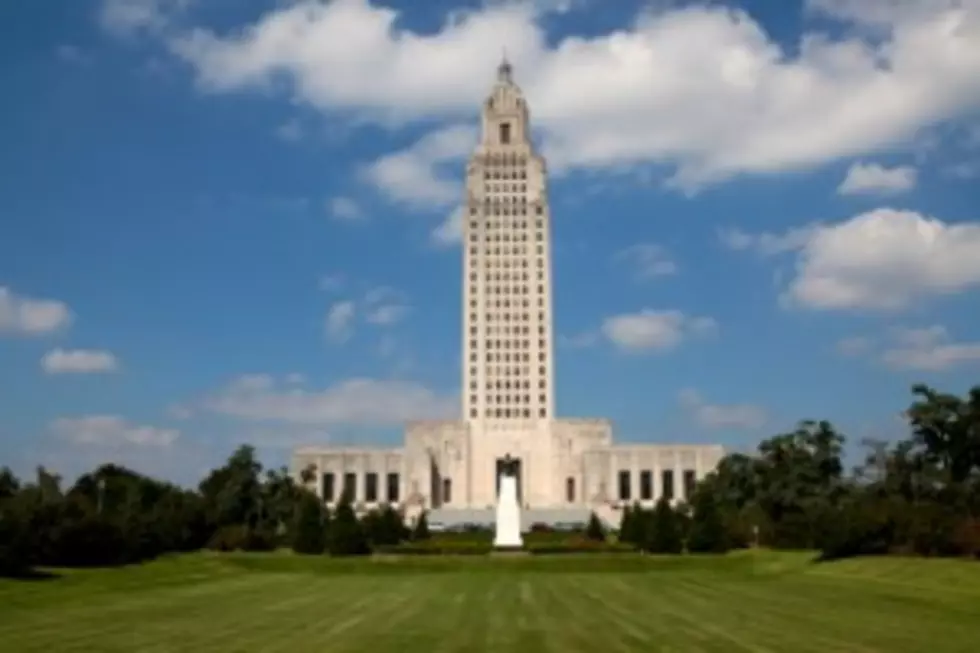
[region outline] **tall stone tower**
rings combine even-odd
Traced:
[[[505,59],[498,67],[496,82],[482,109],[482,138],[466,168],[466,207],[463,229],[463,361],[462,388],[463,418],[471,422],[507,424],[517,429],[533,431],[540,422],[555,418],[550,226],[545,160],[535,152],[530,136],[529,110],[521,89],[513,81],[511,65]]]

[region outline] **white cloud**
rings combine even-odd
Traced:
[[[282,140],[288,142],[298,142],[304,137],[304,130],[298,120],[292,119],[278,126],[275,131],[276,136]]]
[[[328,203],[328,210],[332,217],[340,221],[352,222],[363,220],[365,216],[360,206],[352,198],[339,196],[331,199]]]
[[[735,404],[725,405],[711,404],[705,401],[698,392],[692,389],[684,389],[679,394],[679,400],[681,404],[693,417],[698,424],[706,428],[718,429],[723,428],[744,428],[749,429],[760,428],[766,424],[768,420],[767,411],[761,407],[748,404]]]
[[[917,180],[917,170],[910,166],[900,166],[892,168],[886,168],[878,164],[853,163],[849,169],[845,178],[837,188],[838,194],[845,195],[872,194],[894,194],[910,190],[915,187]]]
[[[166,448],[172,445],[178,438],[180,434],[178,430],[135,424],[118,415],[91,415],[82,417],[58,418],[50,423],[50,428],[56,435],[73,444],[112,447],[117,447],[129,445]]]
[[[718,235],[724,245],[730,249],[737,251],[751,250],[763,256],[770,256],[798,250],[809,242],[815,231],[821,226],[818,224],[793,228],[782,234],[763,233],[751,234],[736,228],[718,230]]]
[[[191,5],[194,0],[101,0],[99,20],[103,28],[117,36],[129,36],[139,31],[160,32],[170,27],[173,17]]]
[[[356,310],[354,302],[349,300],[345,300],[334,303],[328,311],[325,321],[325,329],[327,337],[332,341],[338,343],[346,342],[353,334],[353,322],[356,314]]]
[[[890,368],[895,369],[926,371],[942,371],[963,363],[980,362],[980,342],[953,342],[946,329],[938,324],[923,328],[895,328],[890,334],[891,341],[881,354],[881,361]]]
[[[444,171],[446,164],[459,161],[476,147],[476,132],[471,126],[453,125],[431,132],[406,149],[381,157],[366,168],[362,173],[366,179],[393,200],[419,209],[444,207],[460,200],[463,196],[462,181]],[[457,175],[459,170],[452,170]]]
[[[327,292],[335,292],[341,290],[345,285],[345,277],[341,274],[330,274],[321,277],[318,284],[320,290]]]
[[[438,225],[430,234],[431,241],[435,246],[444,248],[456,245],[461,242],[463,230],[463,222],[465,211],[464,206],[459,206],[450,213],[443,222]]]
[[[326,111],[383,123],[438,119],[454,121],[470,116],[487,92],[493,65],[505,45],[527,94],[553,170],[565,167],[603,167],[652,162],[674,166],[673,185],[689,190],[742,173],[769,173],[815,166],[829,161],[890,150],[909,144],[923,129],[966,116],[980,106],[980,0],[814,2],[810,5],[844,19],[887,28],[871,37],[866,30],[805,31],[795,43],[780,45],[746,12],[718,6],[670,6],[644,12],[630,26],[607,33],[549,41],[534,3],[493,3],[477,10],[455,12],[440,29],[419,34],[397,26],[399,12],[360,0],[338,0],[328,3],[303,0],[273,9],[252,24],[221,35],[201,29],[171,39],[171,49],[194,67],[201,87],[216,92],[278,87],[278,80],[287,79],[295,99]],[[402,195],[448,202],[452,190],[397,160],[380,170],[380,179]]]
[[[872,345],[872,341],[869,338],[860,336],[842,338],[836,345],[836,349],[838,353],[844,356],[856,356],[867,352]]]
[[[706,335],[712,333],[717,329],[717,325],[713,319],[705,317],[690,317],[677,310],[658,311],[644,308],[640,313],[616,315],[604,320],[601,330],[605,337],[620,349],[634,351],[658,350],[663,351],[670,350],[676,347],[689,337]]]
[[[750,234],[735,230],[721,233],[722,240],[733,249],[754,250],[765,256],[793,251],[797,253],[795,273],[781,299],[786,304],[818,309],[864,309],[895,310],[905,308],[917,299],[937,295],[958,293],[980,285],[980,222],[948,223],[913,211],[879,208],[833,224],[815,224],[792,229],[784,234]]]
[[[246,420],[267,420],[293,424],[385,426],[403,425],[407,420],[450,417],[458,414],[458,398],[443,396],[421,385],[406,381],[383,380],[360,378],[347,380],[318,391],[276,385],[260,388],[247,388],[236,382],[205,402],[205,406],[214,412]]]
[[[403,293],[387,286],[382,286],[370,290],[365,296],[363,300],[365,319],[368,323],[380,326],[390,326],[399,322],[406,316],[410,309]]]
[[[41,367],[47,374],[71,374],[102,373],[119,371],[119,363],[116,357],[110,352],[102,350],[68,350],[57,348],[45,354],[41,361]]]
[[[48,299],[40,299],[16,295],[8,287],[0,286],[0,334],[7,333],[18,335],[40,335],[52,333],[68,326],[74,317],[65,302]]]
[[[614,258],[618,260],[625,261],[634,267],[637,278],[646,280],[662,276],[669,276],[677,273],[677,266],[665,248],[657,244],[651,243],[640,243],[629,247],[617,253]]]
[[[791,303],[818,309],[901,309],[921,297],[959,292],[980,285],[980,223],[951,224],[913,212],[882,208],[855,217],[835,225],[828,225],[815,230],[799,254],[795,277],[790,283],[784,298]]]

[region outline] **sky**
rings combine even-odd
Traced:
[[[297,444],[398,445],[406,420],[459,417],[461,261],[459,223],[463,168],[477,141],[478,113],[505,52],[529,101],[535,144],[548,159],[552,222],[558,416],[610,418],[618,442],[720,443],[741,452],[805,419],[828,419],[850,438],[853,458],[863,438],[895,439],[907,435],[901,416],[916,381],[962,395],[978,380],[980,353],[980,0],[744,0],[691,2],[615,0],[55,0],[0,3],[0,462],[27,476],[40,463],[70,478],[108,459],[179,483],[193,483],[243,442],[254,445],[267,465],[282,465]]]

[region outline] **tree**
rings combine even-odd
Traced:
[[[710,488],[699,488],[695,493],[692,503],[692,511],[687,544],[688,551],[695,553],[724,553],[730,549],[730,543],[717,501]]]
[[[669,501],[662,496],[656,503],[651,517],[648,522],[644,549],[652,553],[667,554],[678,554],[683,552],[683,543],[676,515]]]
[[[336,508],[328,533],[327,546],[329,553],[334,556],[343,556],[364,555],[370,552],[369,544],[363,528],[354,511],[350,496],[345,492]]]
[[[304,492],[300,498],[293,527],[292,550],[300,554],[322,554],[326,550],[328,527],[328,514],[320,499],[312,493]]]
[[[428,526],[427,513],[423,511],[417,519],[412,530],[411,539],[414,541],[422,541],[430,539],[431,535]]]
[[[620,526],[619,541],[639,546],[643,543],[646,526],[649,516],[649,511],[643,509],[639,502],[631,506],[624,507]]]
[[[606,533],[605,528],[595,512],[591,512],[586,528],[585,535],[586,539],[597,542],[604,542],[606,539]]]

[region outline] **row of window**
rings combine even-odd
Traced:
[[[503,354],[497,352],[489,353],[486,354],[486,362],[512,362],[530,362],[530,356],[528,352],[520,353],[516,353],[512,354],[508,352]],[[538,361],[544,363],[547,359],[546,353],[542,352],[538,354]],[[471,353],[471,361],[477,361],[477,353]]]
[[[504,220],[500,221],[492,220],[483,223],[487,230],[495,230],[499,228],[506,230],[526,229],[529,226],[527,220],[515,221]],[[544,226],[544,221],[538,218],[535,222],[536,229],[542,230]],[[473,219],[470,223],[471,230],[477,230],[481,224],[477,221]]]
[[[529,366],[487,366],[484,368],[487,378],[494,378],[504,376],[508,377],[513,376],[517,377],[522,376],[527,377],[530,373]],[[477,375],[477,367],[470,367],[470,376],[473,377]],[[545,372],[541,372],[542,377]],[[545,368],[538,368],[542,370]]]
[[[527,258],[518,258],[514,259],[510,258],[494,257],[496,258],[487,258],[485,266],[487,269],[496,268],[502,268],[507,269],[512,268],[528,268],[529,266]],[[470,257],[470,264],[471,270],[477,267],[480,259],[474,255]],[[544,267],[544,260],[538,257],[537,264],[539,270]]]
[[[512,386],[511,381],[497,381],[493,382],[486,382],[486,390],[511,390],[530,389],[530,383],[528,380],[518,381],[514,381]],[[546,379],[540,379],[537,387],[541,390],[547,388]],[[476,390],[478,386],[477,381],[470,381],[470,390]]]
[[[489,167],[504,166],[525,166],[528,158],[524,155],[520,155],[513,153],[496,153],[487,154],[481,157],[474,157],[473,160]],[[493,104],[492,99],[489,99],[487,103],[488,107],[492,108]],[[519,98],[516,103],[521,106],[522,102]],[[509,131],[509,125],[507,127]]]
[[[508,231],[502,234],[498,233],[494,234],[486,234],[485,238],[485,242],[511,242],[511,235]],[[527,233],[515,233],[513,236],[513,242],[526,242],[528,239]],[[470,240],[472,242],[479,242],[479,234],[475,233],[471,233]],[[536,234],[536,241],[543,241],[543,232],[539,231]]]
[[[508,419],[518,419],[523,418],[528,420],[531,416],[531,409],[527,408],[521,409],[499,408],[489,409],[485,410],[485,418]],[[539,418],[546,418],[547,412],[546,408],[539,408],[538,415]],[[470,417],[474,419],[478,417],[478,410],[473,407],[470,411]]]
[[[504,169],[503,171],[495,169],[491,172],[487,170],[484,174],[484,180],[496,180],[500,179],[507,180],[522,180],[526,179],[526,171],[522,169],[518,170]]]
[[[527,252],[527,248],[522,246],[508,247],[486,247],[483,253],[487,255],[501,255],[513,255],[522,254]],[[470,248],[470,256],[477,256],[480,252],[479,246],[474,246]],[[544,248],[543,245],[536,245],[536,254],[542,257]],[[543,267],[543,260],[539,258],[539,263],[538,267]]]
[[[522,281],[527,282],[529,278],[528,272],[523,272],[519,274],[515,272],[513,275],[507,272],[501,273],[486,273],[483,280],[488,283],[492,281],[499,282],[504,282],[511,281],[515,282]],[[477,272],[471,272],[469,276],[470,281],[474,282],[478,280],[479,276]],[[538,270],[537,275],[537,281],[543,281],[543,272]]]
[[[379,474],[375,472],[368,472],[363,475],[363,483],[359,488],[357,473],[349,472],[343,474],[343,485],[340,496],[336,495],[336,476],[332,471],[322,474],[321,481],[321,494],[324,502],[334,502],[344,495],[354,502],[378,503],[379,499]],[[400,487],[399,473],[392,473],[386,474],[385,501],[389,503],[397,503],[400,499],[399,491]]]
[[[524,326],[518,325],[511,326],[507,325],[502,327],[492,326],[488,326],[485,328],[487,335],[495,335],[499,333],[506,335],[514,334],[515,335],[529,335],[529,327],[525,325]],[[538,327],[538,334],[542,336],[546,333],[546,328],[543,324]],[[470,326],[470,335],[475,336],[478,332],[478,326]]]
[[[643,501],[654,499],[653,472],[649,470],[642,470],[639,474],[639,494],[638,499]],[[622,501],[630,501],[634,499],[632,495],[632,474],[630,470],[621,470],[618,475],[618,498]],[[668,500],[673,500],[675,491],[674,484],[674,470],[668,469],[661,471],[661,490],[660,495]],[[692,497],[696,483],[696,472],[692,470],[684,470],[682,481],[683,498],[688,499]]]
[[[496,192],[515,192],[513,193],[522,192],[520,193],[526,192],[527,188],[526,183],[522,183],[518,184],[485,184],[484,189],[485,193]]]
[[[500,404],[507,403],[530,403],[530,395],[501,395],[487,395],[487,401],[491,403],[495,402]],[[470,395],[470,403],[474,404],[478,402],[478,395]],[[547,399],[546,395],[542,394],[539,397],[539,403],[546,403]]]
[[[528,313],[512,313],[503,313],[501,317],[502,321],[511,321],[512,317],[514,321],[529,321],[530,317]],[[488,313],[490,312],[484,314],[485,321],[490,322],[495,321],[494,313]],[[543,322],[545,319],[545,312],[538,312],[537,316],[538,322]],[[477,318],[477,313],[470,313],[470,322],[476,322]]]
[[[527,349],[530,347],[530,340],[495,340],[487,339],[485,342],[485,348],[490,349],[496,348],[501,349],[517,348],[518,349],[522,348]],[[473,339],[468,342],[471,349],[476,349],[478,346],[478,341]],[[542,349],[546,348],[546,341],[543,339],[538,339],[538,347]]]
[[[521,202],[519,206],[510,206],[511,202],[498,202],[495,197],[493,203],[488,198],[484,204],[483,214],[487,216],[500,217],[523,217],[529,215],[526,205],[526,198]],[[544,214],[543,209],[539,204],[535,208],[534,215],[541,216]],[[476,206],[471,206],[470,215],[475,217],[480,212]],[[501,199],[507,200],[511,198],[505,196]],[[516,199],[512,204],[517,204]]]
[[[498,308],[510,309],[513,305],[513,308],[530,308],[530,303],[528,299],[520,300],[514,300],[513,303],[508,299],[500,300],[493,300],[487,299],[484,306],[488,309],[493,308]],[[538,298],[536,302],[537,308],[541,309],[545,307],[545,303],[543,298]],[[476,309],[479,302],[475,299],[471,299],[468,306],[472,309]]]

